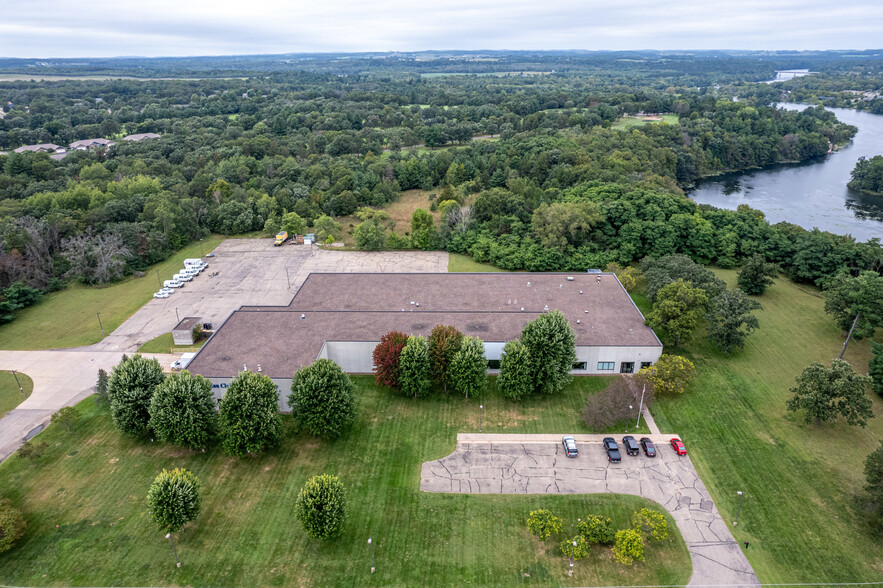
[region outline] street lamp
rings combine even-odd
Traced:
[[[737,510],[737,514],[735,519],[732,526],[736,526],[738,521],[739,516],[741,509],[743,497],[743,492],[741,491],[737,491],[737,495],[739,498],[739,504]]]
[[[95,313],[97,314],[99,324],[101,331],[102,336],[104,336],[105,332],[104,331],[103,326],[100,319],[100,312]]]
[[[201,257],[204,257],[204,252],[202,243],[203,239],[199,239],[201,253]]]
[[[374,547],[372,541],[372,540],[369,536],[368,540],[368,544],[370,549],[371,557],[371,571],[372,575],[375,571],[374,558]]]
[[[167,533],[166,538],[170,540],[175,558],[176,560],[177,567],[180,568],[181,564],[178,558],[174,542],[171,533]]]
[[[483,416],[483,404],[480,404],[480,433],[482,432]]]
[[[16,370],[12,370],[12,373],[18,386],[20,390],[21,396],[24,397],[24,394],[23,389],[17,377],[17,375]]]
[[[178,308],[176,307],[175,309],[177,322],[180,323],[180,319],[178,313]]]
[[[628,422],[627,420],[626,429],[626,435],[628,432]],[[629,405],[630,412],[633,408],[633,405]],[[630,419],[630,416],[629,417]]]
[[[577,540],[573,540],[572,543],[573,548],[571,552],[570,565],[569,575],[571,576],[573,575],[574,561],[574,555],[577,544]]]

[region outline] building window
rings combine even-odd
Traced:
[[[487,361],[488,369],[497,370],[495,369],[500,369],[500,365],[501,363],[499,359],[495,360],[489,360]]]
[[[587,368],[587,362],[575,362],[572,367],[573,370],[586,370]]]
[[[648,368],[653,364],[650,362],[641,362],[641,369]]]
[[[615,364],[615,362],[600,362],[599,361],[597,370],[614,370]]]
[[[622,362],[620,366],[620,373],[633,373],[634,371],[634,362]]]

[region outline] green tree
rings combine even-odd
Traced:
[[[30,440],[25,440],[17,453],[18,457],[23,459],[26,458],[32,463],[43,455],[48,447],[46,442],[35,443]]]
[[[663,541],[668,537],[668,525],[664,515],[657,511],[643,507],[640,511],[633,513],[632,520],[632,528],[642,535],[644,540]]]
[[[527,348],[531,363],[531,372],[533,376],[533,391],[552,394],[559,392],[572,380],[571,371],[576,360],[575,347],[575,335],[572,327],[564,315],[558,309],[543,314],[527,324],[522,331],[521,342]]]
[[[591,545],[582,535],[577,535],[577,536],[567,539],[562,540],[559,545],[560,550],[563,556],[568,557],[572,556],[574,560],[579,560],[589,556]]]
[[[292,381],[291,392],[288,399],[295,425],[300,429],[305,429],[312,435],[329,439],[337,438],[348,430],[355,421],[356,415],[355,386],[349,376],[334,361],[327,359],[318,359],[310,365],[297,371]]]
[[[185,370],[171,375],[158,385],[152,398],[149,410],[150,418],[150,427],[161,442],[193,448],[207,448],[212,444],[218,434],[218,418],[210,380]]]
[[[467,400],[471,392],[475,396],[480,396],[484,391],[487,385],[487,362],[483,342],[480,338],[465,336],[462,340],[459,350],[455,354],[450,366],[450,379],[453,389],[459,394],[464,394]]]
[[[406,344],[400,355],[399,362],[398,377],[400,389],[404,395],[416,398],[423,397],[429,394],[431,388],[430,371],[430,364],[427,340],[421,336],[409,336]]]
[[[20,511],[14,507],[9,499],[3,498],[0,501],[0,554],[12,548],[16,540],[20,538],[24,533],[26,528],[26,523]]]
[[[663,354],[653,365],[640,369],[637,375],[638,379],[651,384],[655,394],[673,396],[682,394],[687,388],[695,372],[695,365],[685,357],[668,354]]]
[[[848,185],[849,188],[867,193],[872,195],[883,196],[883,156],[877,155],[869,159],[861,156],[851,173],[851,179]]]
[[[527,522],[529,532],[541,541],[546,541],[551,535],[561,533],[563,529],[563,520],[556,516],[546,509],[540,509],[530,512]]]
[[[246,371],[238,374],[229,385],[220,404],[219,423],[221,440],[224,451],[233,456],[243,456],[247,454],[258,454],[267,449],[277,446],[282,437],[282,424],[278,406],[278,391],[271,379],[254,372]]]
[[[751,332],[759,327],[759,320],[751,313],[755,310],[762,310],[760,303],[747,297],[743,291],[739,289],[727,290],[711,302],[710,309],[706,315],[708,339],[720,350],[728,354],[738,349],[744,348],[746,338]]]
[[[326,215],[319,216],[314,222],[313,227],[318,239],[325,242],[329,236],[335,238],[341,231],[341,225],[332,218]]]
[[[534,211],[531,224],[534,234],[544,247],[564,250],[567,246],[578,247],[586,243],[594,226],[604,218],[597,203],[583,201],[581,202],[567,202],[543,203]]]
[[[703,291],[706,296],[706,300],[712,300],[726,289],[726,283],[715,275],[712,271],[698,264],[685,255],[678,254],[665,256],[654,259],[646,258],[641,263],[641,269],[647,282],[646,292],[651,301],[655,302],[659,292],[663,287],[680,279]]]
[[[869,362],[868,375],[871,379],[871,384],[872,388],[878,395],[883,396],[883,344],[877,343],[872,341],[872,357]]]
[[[695,288],[690,282],[685,282],[682,278],[668,284],[659,289],[652,309],[646,318],[646,323],[664,338],[672,341],[677,348],[681,342],[687,342],[697,328],[706,306],[707,298],[705,291],[699,288]]]
[[[459,350],[463,339],[463,334],[454,327],[446,325],[437,325],[432,330],[428,340],[428,349],[431,371],[433,380],[447,392],[447,386],[450,380],[449,372],[455,355]]]
[[[281,230],[287,231],[291,237],[292,236],[304,233],[307,225],[305,220],[301,216],[294,212],[290,212],[282,215],[280,226]]]
[[[881,441],[880,446],[866,458],[864,470],[866,479],[865,490],[865,499],[869,525],[876,535],[883,536],[883,441]]]
[[[618,562],[625,565],[630,565],[635,561],[644,561],[645,557],[644,552],[644,540],[640,533],[633,529],[625,529],[617,532],[615,536],[615,541],[613,549],[614,559]]]
[[[68,406],[60,409],[51,416],[51,424],[56,424],[63,425],[69,433],[72,426],[80,417],[80,413],[78,409],[74,407]]]
[[[129,358],[124,355],[122,361],[112,369],[108,383],[108,395],[110,402],[110,412],[115,425],[122,432],[132,435],[139,435],[145,433],[148,427],[150,417],[149,412],[150,402],[155,389],[164,379],[162,368],[157,360],[145,358],[137,354]]]
[[[760,295],[764,294],[768,286],[772,285],[778,274],[779,267],[775,264],[769,263],[759,254],[755,254],[746,262],[738,273],[738,284],[741,289],[748,294],[753,295]]]
[[[323,474],[309,479],[298,494],[295,505],[295,513],[306,533],[316,539],[329,539],[339,536],[342,532],[347,513],[345,488],[337,476]]]
[[[381,250],[385,248],[387,239],[386,228],[374,220],[369,220],[361,223],[357,226],[354,232],[354,238],[356,245],[359,250]]]
[[[191,472],[182,468],[177,468],[170,471],[164,469],[156,477],[150,487],[147,496],[148,508],[152,519],[162,532],[169,533],[177,532],[199,515],[201,509],[200,480]]]
[[[610,518],[597,515],[590,515],[578,522],[577,529],[579,534],[586,539],[586,541],[593,544],[612,545],[615,540],[615,532]]]
[[[858,374],[847,361],[834,360],[830,368],[814,361],[796,380],[796,386],[789,389],[795,395],[788,400],[786,406],[789,411],[805,410],[804,422],[808,424],[816,424],[835,420],[839,416],[843,416],[849,425],[858,425],[865,428],[868,419],[873,417],[872,402],[864,389],[872,382],[869,377]]]
[[[107,372],[103,369],[98,369],[98,377],[95,389],[96,391],[97,401],[101,404],[109,404],[108,389],[108,384],[109,380]]]
[[[632,266],[622,267],[617,262],[610,262],[605,269],[606,272],[615,274],[622,285],[627,292],[631,292],[637,284],[638,280],[641,276],[641,271]]]
[[[533,392],[533,383],[532,362],[529,350],[517,339],[512,341],[508,341],[504,346],[500,361],[500,370],[497,382],[498,389],[506,397],[512,400],[518,400],[527,396]]]
[[[825,298],[825,312],[832,315],[835,319],[839,328],[845,332],[849,330],[858,315],[853,336],[856,340],[872,337],[876,328],[883,326],[883,276],[873,271],[863,271],[856,278],[843,273],[835,276],[826,283]]]
[[[413,247],[424,250],[430,250],[433,246],[435,238],[435,230],[433,218],[425,209],[418,208],[412,213],[411,224],[411,243]]]

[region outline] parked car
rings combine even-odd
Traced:
[[[164,287],[159,290],[159,291],[167,294],[171,294],[175,292],[175,289],[166,287]]]
[[[174,280],[165,280],[163,284],[165,286],[163,287],[172,288],[178,288],[183,287],[184,284],[182,282]]]
[[[192,280],[192,276],[183,274],[175,274],[171,279],[176,280],[182,282],[187,282]]]
[[[672,438],[670,441],[672,448],[676,451],[677,455],[687,455],[687,451],[682,441],[678,438]]]
[[[203,331],[208,331],[212,330],[213,326],[212,323],[203,323],[202,328],[203,326]]]
[[[646,437],[640,438],[640,444],[644,452],[647,457],[656,457],[656,450],[652,440]]]
[[[169,294],[167,292],[159,291],[152,296],[155,298],[169,298]]]
[[[578,457],[578,449],[574,438],[570,435],[562,437],[562,444],[564,448],[565,455],[568,457]]]
[[[637,442],[634,437],[629,435],[622,438],[622,442],[625,450],[628,455],[635,456],[639,454],[639,447]]]
[[[617,463],[621,461],[621,455],[619,451],[618,446],[615,440],[611,436],[603,439],[603,444],[608,456],[608,461],[612,462]]]

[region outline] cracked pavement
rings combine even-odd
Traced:
[[[740,545],[735,542],[728,526],[722,519],[688,456],[677,456],[666,441],[672,436],[652,436],[658,452],[657,458],[623,455],[622,463],[610,463],[601,444],[602,435],[575,435],[581,454],[576,458],[566,458],[558,436],[540,435],[470,435],[458,435],[458,448],[449,456],[422,464],[421,491],[443,493],[568,494],[615,493],[637,495],[660,504],[672,515],[690,552],[693,568],[690,585],[759,586],[759,582]]]

